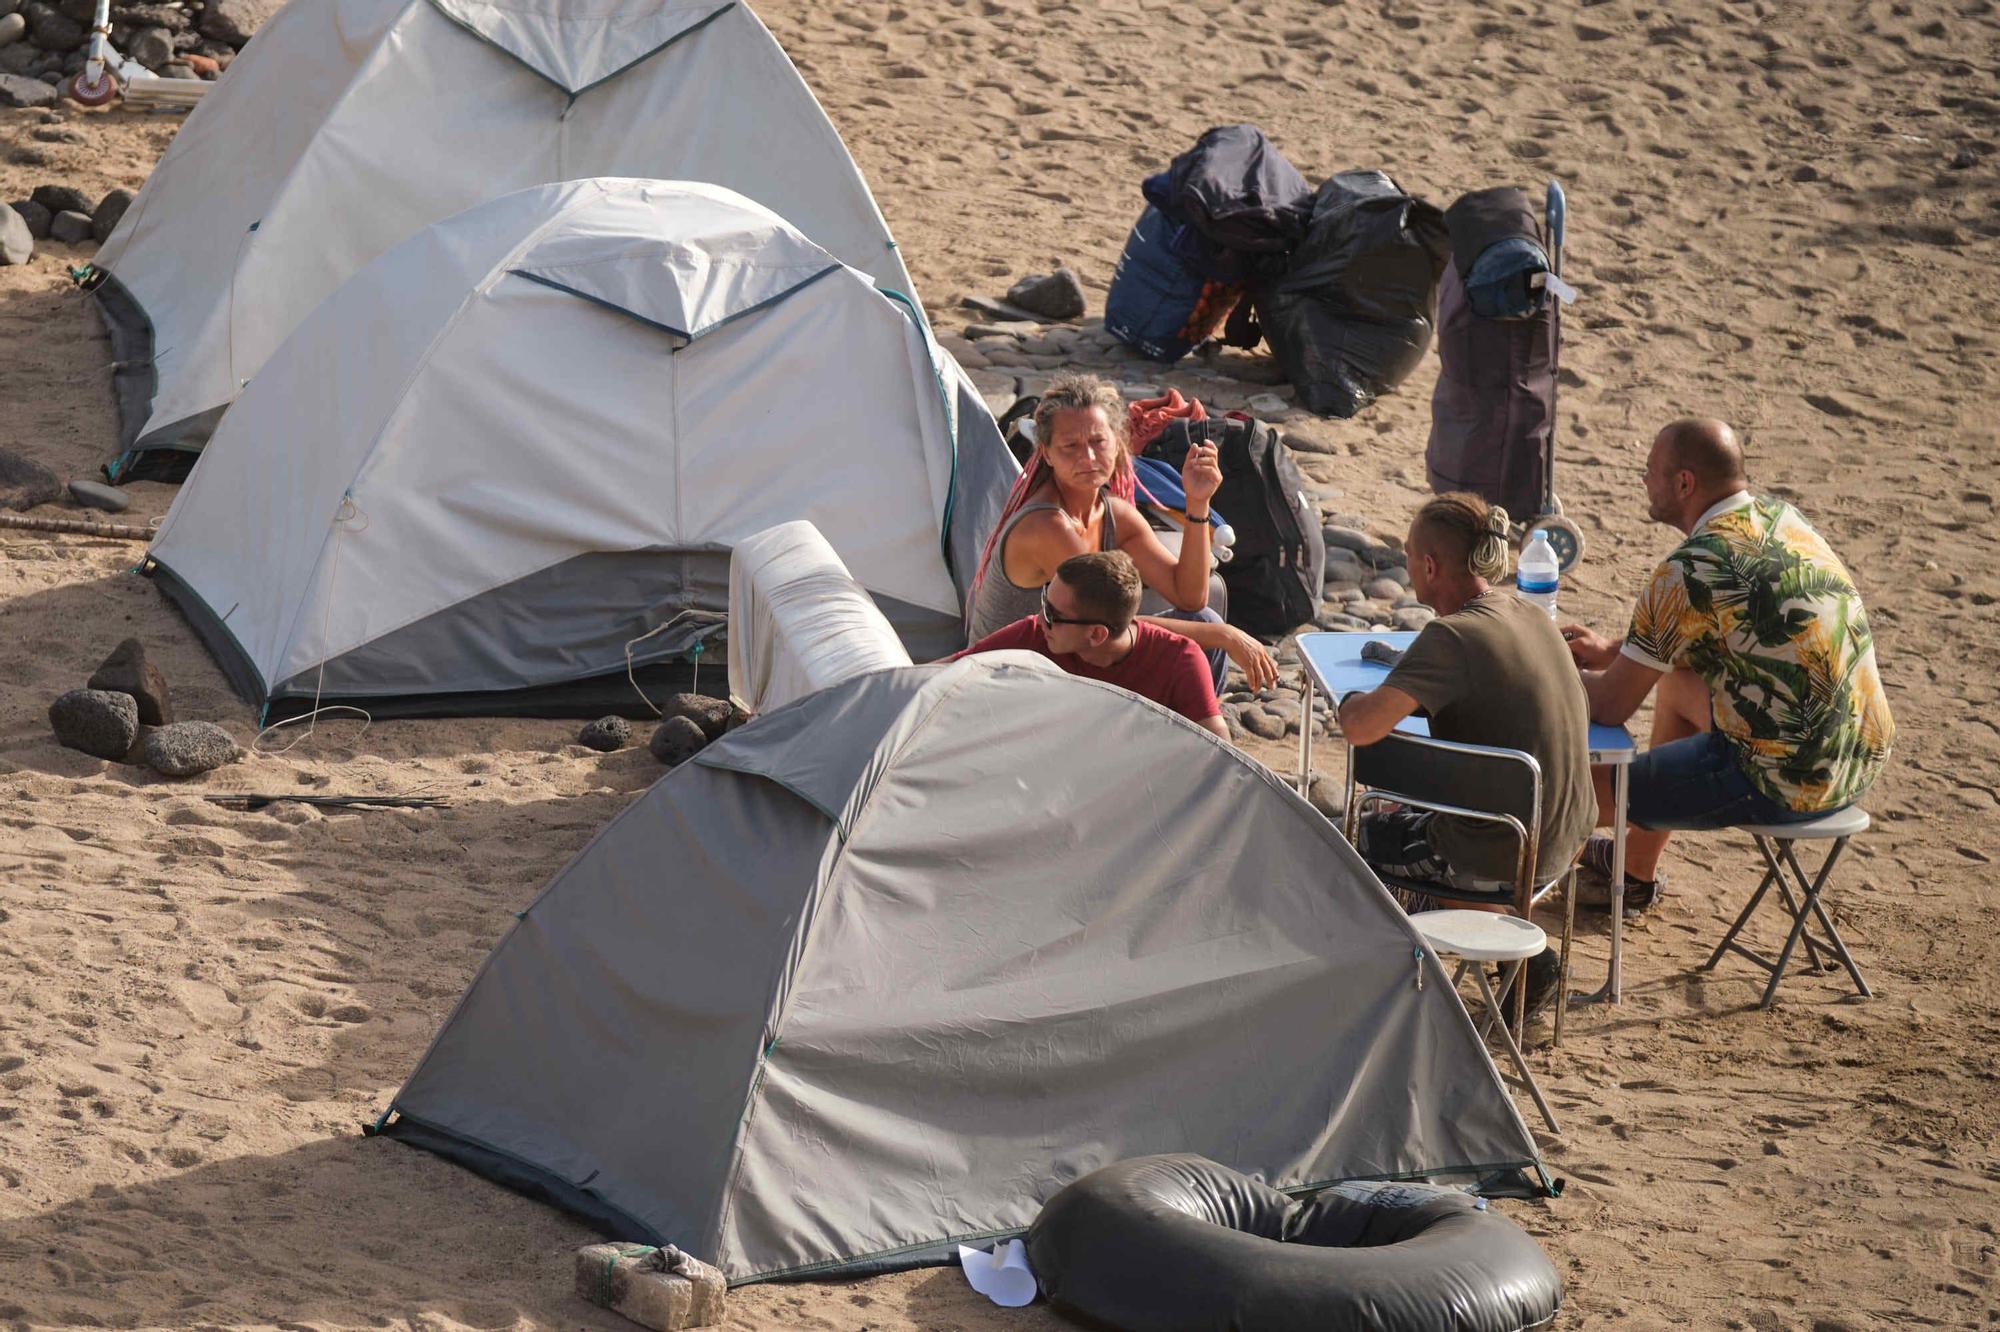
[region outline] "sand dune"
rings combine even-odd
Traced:
[[[2000,24],[1990,3],[1455,4],[991,0],[930,6],[765,0],[759,10],[797,60],[866,171],[941,330],[956,328],[955,301],[1064,260],[1100,295],[1140,201],[1136,184],[1214,122],[1257,121],[1310,176],[1377,165],[1440,204],[1477,185],[1560,176],[1570,187],[1575,308],[1564,348],[1561,491],[1591,544],[1565,605],[1609,629],[1671,534],[1643,523],[1640,440],[1685,411],[1721,413],[1746,431],[1760,488],[1793,498],[1851,563],[1867,595],[1901,736],[1896,764],[1867,802],[1879,821],[1840,876],[1835,911],[1879,995],[1858,1003],[1835,977],[1794,976],[1768,1015],[1747,966],[1695,971],[1754,880],[1750,850],[1725,836],[1683,840],[1669,864],[1673,896],[1627,931],[1628,1002],[1579,1013],[1560,1050],[1537,1056],[1566,1134],[1543,1145],[1569,1191],[1555,1203],[1507,1205],[1549,1248],[1570,1285],[1563,1327],[1989,1327],[2000,1314],[2000,959],[1994,814],[2000,802],[1994,495],[2000,232]],[[659,771],[642,750],[600,757],[558,722],[329,722],[296,748],[176,785],[55,747],[42,711],[128,633],[143,637],[171,675],[182,715],[218,719],[247,744],[256,726],[176,613],[138,577],[132,544],[4,531],[0,549],[0,1318],[28,1327],[615,1328],[567,1292],[574,1223],[414,1151],[361,1138],[515,908]],[[113,450],[107,351],[60,272],[89,250],[48,244],[29,267],[0,269],[0,444],[82,476]],[[733,1294],[731,1326],[854,1329],[1059,1327],[1047,1309],[995,1312],[948,1270],[841,1285],[752,1287]],[[1393,531],[1422,496],[1429,369],[1354,422],[1296,421],[1314,478]],[[121,112],[65,114],[68,142],[34,112],[2,111],[0,198],[60,179],[94,192],[141,182],[175,122]],[[204,794],[285,789],[445,794],[450,810],[335,814],[225,811]],[[169,488],[134,485],[136,521],[165,512]],[[1588,921],[1579,965],[1602,974],[1602,921]],[[1195,366],[1151,380],[1202,388]]]

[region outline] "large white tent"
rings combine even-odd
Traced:
[[[738,542],[789,520],[809,520],[880,607],[913,657],[927,660],[961,645],[961,592],[1017,469],[979,395],[912,310],[749,199],[712,185],[607,179],[531,187],[427,228],[358,272],[297,328],[226,417],[153,542],[149,568],[186,610],[246,697],[287,710],[342,698],[380,712],[575,712],[604,697],[642,707],[625,674],[687,647],[683,630],[641,638],[695,610],[719,623],[727,607],[730,553]]]
[[[1541,1175],[1536,1148],[1437,957],[1335,827],[1261,765],[1176,715],[1115,686],[1068,676],[1036,654],[1010,652],[858,675],[736,729],[656,783],[558,874],[499,943],[393,1102],[388,1132],[589,1218],[622,1240],[680,1246],[741,1281],[910,1267],[1025,1228],[1057,1188],[1115,1159],[1161,1152],[1194,1152],[1299,1192],[1350,1178],[1446,1177],[1514,1189]]]
[[[521,187],[600,175],[721,183],[758,201],[878,284],[915,297],[885,223],[840,137],[777,42],[746,4],[706,0],[295,0],[272,18],[192,115],[95,261],[98,303],[115,337],[122,454],[106,470],[115,479],[182,476],[223,411],[304,316],[362,265],[426,225]]]

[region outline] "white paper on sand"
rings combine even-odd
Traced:
[[[1022,1240],[1015,1238],[989,1252],[962,1245],[958,1251],[964,1273],[972,1288],[1002,1307],[1014,1308],[1026,1306],[1034,1300],[1038,1291],[1037,1281],[1029,1267]]]

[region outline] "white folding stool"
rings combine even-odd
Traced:
[[[1531,1072],[1517,1039],[1503,1015],[1505,1000],[1523,974],[1526,961],[1547,949],[1547,936],[1540,927],[1517,916],[1468,909],[1448,909],[1414,913],[1408,919],[1439,956],[1458,956],[1461,960],[1452,978],[1455,987],[1469,969],[1473,973],[1487,1011],[1479,1034],[1484,1040],[1496,1026],[1508,1055],[1552,1133],[1561,1133],[1556,1120]],[[1485,962],[1502,962],[1505,973],[1497,996],[1486,976]]]
[[[1769,1010],[1795,947],[1804,939],[1810,967],[1821,970],[1820,950],[1829,951],[1844,965],[1861,997],[1872,997],[1872,992],[1850,954],[1822,900],[1823,891],[1833,869],[1851,838],[1869,829],[1870,815],[1855,805],[1810,821],[1775,825],[1740,825],[1740,830],[1751,834],[1764,860],[1767,871],[1754,894],[1701,970],[1712,970],[1727,952],[1737,952],[1770,974],[1760,1006]],[[1737,941],[1739,933],[1775,883],[1792,925],[1775,962]],[[1833,843],[1815,874],[1809,879],[1794,851],[1795,842],[1829,840]],[[1825,936],[1816,939],[1809,926],[1815,917]]]

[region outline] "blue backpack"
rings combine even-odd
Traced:
[[[1109,333],[1150,359],[1163,362],[1176,361],[1220,330],[1242,294],[1240,285],[1205,279],[1182,258],[1191,239],[1187,225],[1177,224],[1155,207],[1148,206],[1134,227],[1112,277],[1105,305],[1104,326]]]

